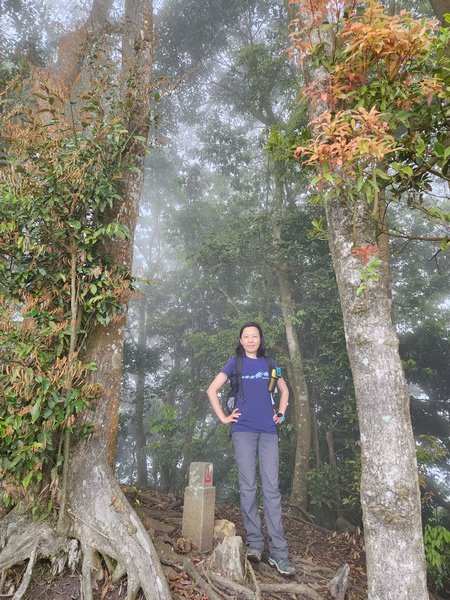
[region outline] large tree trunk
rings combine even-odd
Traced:
[[[353,378],[359,421],[362,462],[361,492],[368,578],[368,600],[427,600],[428,596],[421,521],[421,509],[415,446],[409,410],[409,394],[398,350],[399,342],[392,323],[390,293],[386,284],[389,276],[388,254],[384,242],[377,239],[376,223],[371,214],[371,208],[363,195],[352,201],[338,196],[326,201],[329,244],[339,292],[348,354]],[[317,97],[310,102],[310,120],[329,109],[326,90],[329,82],[324,67],[313,68],[310,59],[302,62],[308,79],[314,83]],[[362,294],[358,296],[355,292],[361,283],[361,270],[365,266],[353,251],[363,247],[378,245],[378,257],[382,262],[378,281],[369,279]],[[318,20],[327,18],[319,8],[315,14],[313,4],[302,3],[297,15],[308,32],[309,41],[316,45],[329,42],[325,36],[319,35],[314,25]]]
[[[129,599],[134,599],[139,589],[143,591],[147,599],[170,599],[171,595],[154,546],[144,527],[124,496],[106,460],[104,436],[94,434],[92,438],[79,445],[71,462],[69,494],[69,516],[71,520],[70,535],[80,540],[83,555],[82,572],[82,586],[83,600],[92,600],[91,575],[95,551],[114,560],[118,574],[127,573],[127,594]]]
[[[415,448],[409,411],[409,395],[398,350],[398,340],[391,321],[391,304],[383,279],[367,282],[366,293],[359,296],[355,294],[361,278],[358,268],[362,266],[360,260],[352,253],[353,249],[375,241],[375,226],[367,201],[361,197],[355,209],[339,198],[328,202],[326,207],[329,232],[329,241],[341,302],[347,347],[353,376],[358,412],[361,441],[362,463],[361,497],[365,538],[369,592],[369,600],[424,600],[428,598],[421,523],[421,511]]]
[[[171,597],[157,554],[145,529],[123,495],[113,475],[117,437],[122,365],[122,355],[126,318],[124,314],[108,327],[97,326],[89,338],[85,356],[97,365],[95,380],[102,385],[103,393],[93,416],[95,428],[92,437],[79,444],[72,459],[69,495],[70,515],[73,519],[72,529],[81,543],[83,554],[83,597],[90,600],[90,580],[93,552],[97,550],[115,559],[128,574],[128,598],[134,598],[140,587],[148,600],[155,597],[163,599]],[[129,125],[130,133],[148,136],[148,89],[150,81],[151,57],[149,53],[152,31],[152,5],[148,0],[128,0],[125,5],[125,13],[122,49],[123,70],[123,93],[135,102]],[[133,251],[133,242],[143,181],[143,154],[133,145],[128,151],[132,153],[140,168],[139,172],[129,172],[123,183],[121,203],[113,207],[105,219],[112,220],[120,216],[120,220],[128,226],[132,238],[121,242],[115,241],[105,250],[112,256],[115,264],[131,270]]]
[[[126,316],[125,312],[106,327],[97,325],[88,337],[86,347],[81,349],[85,360],[96,362],[95,382],[102,386],[102,394],[91,414],[84,415],[85,421],[94,424],[93,433],[87,438],[80,439],[73,449],[72,456],[64,454],[69,468],[67,480],[67,508],[59,521],[58,535],[49,523],[36,524],[18,511],[12,511],[2,521],[0,535],[0,572],[18,562],[29,557],[29,565],[15,598],[21,598],[31,577],[33,563],[41,556],[57,557],[62,553],[70,554],[74,538],[79,541],[83,557],[81,588],[83,600],[91,600],[93,596],[91,578],[96,552],[115,561],[114,577],[128,574],[127,600],[133,600],[140,588],[148,599],[169,600],[171,596],[159,559],[149,536],[123,494],[113,474],[115,460],[122,367],[122,354]],[[148,130],[148,94],[150,85],[152,29],[152,0],[126,0],[123,28],[123,47],[122,92],[132,103],[133,109],[128,128],[131,134],[146,137]],[[122,186],[122,200],[102,217],[106,224],[116,219],[127,225],[131,235],[129,239],[122,241],[112,240],[105,249],[116,265],[131,270],[133,250],[133,242],[142,185],[143,152],[141,146],[131,143],[127,151],[141,168],[140,172],[128,171]],[[67,86],[71,90],[82,69],[79,53],[86,36],[87,25],[81,27],[72,44],[60,48],[57,70]],[[90,25],[101,26],[100,17],[106,18],[111,0],[94,0]],[[68,53],[67,61],[62,60],[64,52]]]

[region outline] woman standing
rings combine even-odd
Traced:
[[[241,327],[236,355],[228,361],[209,386],[207,393],[214,412],[222,423],[231,425],[232,438],[239,477],[241,512],[247,538],[247,557],[254,562],[260,562],[264,546],[264,540],[257,505],[256,490],[256,456],[258,452],[260,478],[262,482],[264,515],[269,537],[269,564],[277,568],[280,573],[293,576],[295,570],[288,557],[288,549],[283,530],[281,514],[281,496],[278,488],[279,454],[277,428],[283,421],[288,402],[289,391],[284,379],[279,377],[277,384],[281,396],[278,411],[274,410],[268,387],[270,377],[268,363],[265,357],[265,344],[260,324],[251,321]],[[237,381],[237,356],[242,356],[242,380],[237,397],[237,406],[228,417],[223,411],[218,396],[218,391],[229,379]]]

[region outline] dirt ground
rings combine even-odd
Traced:
[[[326,585],[346,563],[350,568],[346,600],[363,600],[367,599],[364,545],[363,537],[359,531],[337,533],[316,526],[294,515],[286,506],[283,511],[283,522],[292,560],[297,570],[295,577],[283,578],[267,562],[268,554],[264,553],[262,562],[255,568],[256,581],[260,584],[265,583],[277,584],[294,583],[306,585],[324,600],[334,600]],[[181,543],[182,499],[153,490],[138,490],[133,487],[125,487],[124,491],[150,533],[159,537],[177,553],[189,557],[196,566],[201,565],[206,557],[184,549]],[[35,568],[33,578],[24,600],[80,600],[79,573],[68,573],[52,578],[49,564],[40,562]],[[166,566],[164,570],[174,599],[208,600],[208,595],[193,584],[191,577],[181,570]],[[103,577],[98,580],[94,600],[121,600],[126,597],[126,577],[114,587],[111,583],[108,572],[104,566]],[[243,535],[243,528],[238,508],[219,504],[216,508],[216,519],[226,519],[235,523],[238,535]],[[261,594],[262,600],[306,600],[312,597],[304,594],[273,591]],[[8,574],[2,597],[7,597],[8,591],[17,588],[26,565]]]

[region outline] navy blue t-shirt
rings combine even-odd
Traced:
[[[250,358],[244,355],[242,366],[242,378],[243,396],[240,389],[237,401],[237,407],[241,413],[239,420],[232,425],[232,432],[238,432],[277,433],[276,425],[273,420],[274,411],[271,396],[268,390],[268,384],[269,376],[267,359],[263,358]],[[236,374],[236,357],[232,357],[224,366],[220,371],[227,375],[229,379],[234,379]]]

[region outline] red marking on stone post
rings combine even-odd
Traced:
[[[207,484],[212,484],[212,480],[213,472],[212,466],[210,466],[205,470],[204,479],[204,483]]]

